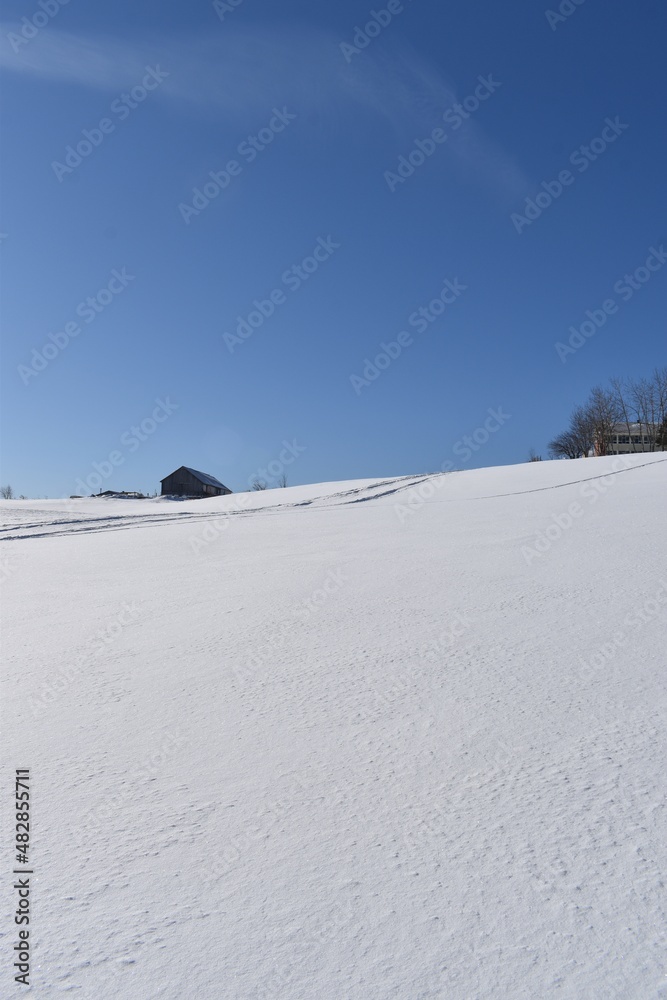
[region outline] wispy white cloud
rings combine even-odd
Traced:
[[[331,32],[305,25],[250,27],[225,26],[224,32],[214,29],[205,36],[176,37],[132,43],[114,38],[83,37],[49,28],[15,52],[8,35],[19,27],[6,23],[0,26],[0,66],[7,70],[44,79],[116,92],[139,83],[147,65],[159,64],[170,75],[160,87],[160,97],[205,115],[210,113],[244,124],[276,104],[287,104],[331,134],[344,128],[346,111],[354,109],[382,117],[398,136],[411,139],[434,127],[444,111],[458,99],[453,87],[415,51],[404,44],[375,46],[348,64],[342,57],[338,39]],[[448,161],[502,198],[520,195],[531,186],[511,157],[473,119],[450,141]]]
[[[17,44],[12,38],[21,38],[21,25],[4,22],[0,24],[0,66],[7,70],[40,77],[46,80],[66,82],[112,90],[135,83],[145,63],[139,51],[118,40],[110,39],[93,39],[61,32],[53,28],[40,32],[34,39]]]

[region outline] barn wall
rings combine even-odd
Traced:
[[[167,478],[163,483],[162,488],[163,495],[166,494],[199,496],[204,496],[203,484],[183,468]]]
[[[219,488],[211,487],[207,490],[204,485],[199,480],[186,470],[183,469],[176,472],[165,479],[162,484],[162,495],[173,494],[171,495],[206,496],[227,495],[232,491]]]

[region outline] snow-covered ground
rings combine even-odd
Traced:
[[[667,645],[667,454],[629,458],[552,462],[423,477],[327,484],[199,501],[95,499],[3,502],[2,597],[5,651],[2,698],[3,843],[11,844],[13,770],[32,768],[32,990],[36,996],[189,1000],[423,1000],[653,999],[666,996],[665,664]],[[11,981],[14,895],[7,880],[2,895],[2,997],[29,992]]]

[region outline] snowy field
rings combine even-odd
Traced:
[[[543,463],[424,477],[326,484],[198,501],[96,499],[3,502],[2,593],[4,645],[2,708],[3,844],[11,845],[14,770],[31,767],[32,988],[12,983],[14,894],[7,876],[2,895],[2,995],[133,1000],[424,1000],[613,1000],[666,998],[665,662],[667,655],[667,454]]]

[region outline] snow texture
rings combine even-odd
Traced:
[[[9,847],[14,768],[32,768],[32,987],[14,986],[9,966],[14,930],[10,882],[2,896],[3,996],[194,1000],[390,1000],[665,999],[665,773],[665,652],[667,648],[667,456],[658,454],[524,465],[441,475],[327,484],[192,501],[96,499],[3,502],[2,600],[4,625],[2,712],[3,843]]]

